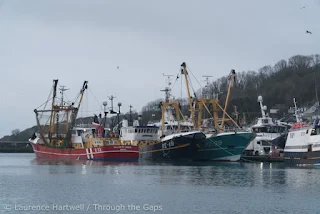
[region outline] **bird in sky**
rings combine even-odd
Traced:
[[[306,31],[307,34],[311,34],[313,33],[307,30]]]
[[[119,69],[119,66],[117,66],[117,69]]]

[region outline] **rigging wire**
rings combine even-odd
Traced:
[[[180,77],[180,69],[176,77],[175,81],[172,86],[171,88],[173,88],[177,81]]]
[[[189,75],[188,74],[189,83],[194,95],[195,98],[196,96],[196,94],[194,88],[190,79]]]
[[[183,85],[182,78],[180,78],[181,82],[180,80],[181,84],[181,90],[180,88],[181,95],[181,99],[180,97],[182,103],[182,97],[183,97],[182,93],[182,89]],[[180,74],[181,74],[181,73],[180,72]]]
[[[45,108],[47,103],[51,100],[53,99],[51,98],[50,97],[52,93],[53,89],[51,89],[46,102],[45,102],[38,107],[35,109],[37,109],[43,106],[44,105],[45,105],[44,110]]]
[[[90,92],[99,106],[101,111],[102,109],[103,111],[103,107],[102,106],[94,95],[90,89],[91,88],[88,88]]]
[[[187,66],[188,71],[190,71],[190,72],[195,79],[198,83],[201,88],[202,88],[202,86],[195,76],[192,72],[190,68]]]

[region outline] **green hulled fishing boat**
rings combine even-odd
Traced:
[[[191,119],[194,125],[194,130],[201,130],[206,135],[205,139],[197,144],[198,149],[193,158],[195,160],[226,161],[239,161],[242,153],[249,143],[251,141],[255,138],[255,133],[243,130],[241,130],[237,122],[236,123],[237,118],[232,118],[226,111],[228,105],[231,89],[235,80],[235,71],[231,69],[231,73],[229,77],[229,85],[224,108],[220,106],[218,99],[213,99],[203,93],[201,98],[191,98],[188,83],[188,74],[185,63],[182,63],[182,72],[185,76],[191,115]],[[202,116],[207,114],[208,118]],[[231,127],[232,131],[229,131]]]

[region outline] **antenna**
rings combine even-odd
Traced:
[[[263,106],[263,98],[260,94],[260,96],[258,96],[258,102],[260,103],[260,107],[262,115],[262,118],[266,118],[266,114],[265,111],[267,110],[267,106]]]
[[[63,101],[64,91],[70,90],[65,88],[67,86],[60,86],[59,91],[60,89],[61,97],[61,106],[63,106]]]
[[[129,118],[130,124],[134,125],[133,124],[132,111],[133,106],[130,104],[129,107]]]
[[[295,111],[296,122],[301,122],[301,120],[299,116],[300,116],[298,112],[298,109],[296,104],[296,100],[294,97],[293,99]]]
[[[203,75],[202,77],[206,78],[205,79],[204,81],[206,81],[206,85],[203,87],[201,87],[201,96],[203,96],[205,98],[209,98],[209,94],[211,94],[207,91],[206,91],[202,89],[208,87],[210,83],[209,82],[209,78],[213,76]]]
[[[164,91],[165,93],[165,97],[166,101],[169,101],[171,95],[170,91],[171,93],[171,87],[170,89],[171,83],[171,77],[175,75],[167,75],[163,73],[163,76],[167,77],[166,81],[167,85],[164,90],[160,90],[160,91]]]
[[[171,84],[171,77],[175,75],[168,75],[163,73],[163,76],[167,77],[167,83],[169,87]]]
[[[213,76],[204,75],[201,77],[205,77],[206,84],[205,88],[206,87],[209,85],[209,78]]]
[[[111,106],[110,113],[112,114],[116,113],[113,111],[113,99],[117,97],[114,96],[112,95],[108,97],[109,99],[110,101],[111,99]]]

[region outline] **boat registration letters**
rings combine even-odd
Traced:
[[[163,143],[162,144],[162,149],[166,149],[169,148],[174,147],[174,142],[172,139],[171,141]]]
[[[94,148],[94,152],[101,152],[102,151],[101,148]]]

